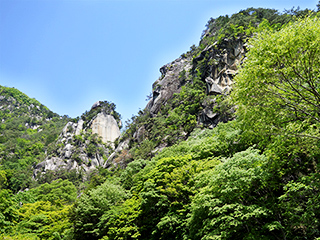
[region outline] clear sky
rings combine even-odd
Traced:
[[[313,0],[210,0],[55,0],[0,0],[0,85],[17,88],[29,96],[36,99],[53,111],[61,115],[68,115],[75,118],[90,109],[93,103],[99,100],[107,100],[115,103],[124,121],[146,106],[146,97],[152,91],[152,83],[158,79],[160,75],[159,68],[165,64],[171,62],[190,49],[193,44],[198,45],[202,31],[210,17],[216,18],[221,15],[231,15],[249,7],[260,7],[277,9],[281,11],[295,7],[315,9],[318,1]]]

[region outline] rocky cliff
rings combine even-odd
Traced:
[[[237,74],[238,68],[246,53],[246,46],[242,38],[225,38],[201,48],[199,47],[183,55],[174,61],[160,68],[161,77],[152,84],[152,95],[144,110],[139,113],[140,115],[134,118],[122,141],[129,141],[128,149],[133,148],[130,152],[134,155],[137,149],[142,149],[147,147],[153,148],[152,152],[146,155],[151,156],[156,152],[181,140],[186,139],[195,127],[206,127],[213,128],[220,122],[225,122],[233,119],[233,110],[232,106],[225,106],[223,100],[232,88],[234,76]]]
[[[160,68],[161,75],[159,79],[154,82],[152,86],[152,96],[151,100],[147,103],[146,109],[150,112],[152,116],[156,116],[159,111],[163,105],[167,104],[168,101],[173,98],[174,94],[180,92],[182,86],[187,83],[186,76],[180,78],[182,72],[188,74],[192,67],[192,59],[189,57],[180,57],[174,61],[165,65]]]
[[[81,172],[85,175],[98,167],[105,167],[112,166],[112,162],[108,162],[108,158],[115,148],[113,143],[120,135],[120,129],[118,123],[113,115],[114,109],[108,109],[108,103],[104,102],[99,102],[94,104],[89,113],[84,114],[77,122],[68,122],[63,129],[57,140],[54,148],[48,152],[45,160],[35,166],[34,177],[36,178],[50,171],[66,170],[70,171],[74,170],[79,173]]]
[[[124,135],[119,141],[118,146],[113,153],[109,156],[108,161],[114,165],[120,166],[124,166],[133,159],[138,158],[150,158],[156,154],[164,148],[187,138],[191,132],[196,127],[204,127],[213,128],[220,122],[225,122],[233,119],[233,110],[232,106],[228,106],[222,101],[232,88],[234,76],[237,74],[238,68],[246,53],[246,46],[242,38],[234,38],[228,39],[226,38],[221,40],[189,52],[160,68],[161,76],[152,84],[152,95],[144,110],[140,112],[138,116],[134,117]]]
[[[201,79],[207,86],[206,95],[225,95],[229,93],[232,87],[234,74],[236,74],[239,66],[246,53],[246,48],[242,38],[236,39],[224,39],[219,43],[217,42],[204,48],[197,56],[189,57],[183,56],[168,64],[167,64],[160,68],[161,77],[152,85],[152,97],[145,108],[150,112],[152,117],[156,116],[162,106],[168,104],[166,103],[171,99],[175,97],[173,96],[181,91],[181,87],[192,80],[188,77],[191,75],[195,75],[199,66],[201,69]],[[211,111],[215,102],[213,100],[210,104],[204,103],[204,110],[202,111],[198,120],[203,123],[213,124],[218,116],[213,114]]]
[[[105,113],[101,112],[96,117],[92,122],[90,125],[91,130],[92,128],[92,133],[97,135],[103,139],[101,140],[105,143],[114,142],[120,135],[120,130],[118,125],[114,117]]]
[[[239,67],[246,53],[246,45],[240,37],[236,39],[223,39],[220,43],[216,42],[213,44],[208,46],[197,55],[193,60],[193,73],[200,66],[203,68],[201,76],[202,81],[206,82],[207,95],[215,96],[226,95],[230,92],[233,84],[233,78],[237,73]],[[217,125],[217,123],[221,121],[225,122],[233,118],[220,111],[215,111],[212,109],[221,107],[217,102],[217,98],[213,98],[208,101],[202,102],[203,109],[199,115],[198,121],[209,127],[213,127]]]

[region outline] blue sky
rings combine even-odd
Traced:
[[[295,7],[315,9],[318,1],[304,0],[276,0],[237,0],[231,1],[219,0],[84,0],[0,0],[0,85],[16,88],[39,101],[53,111],[61,115],[68,115],[75,118],[90,109],[93,103],[99,100],[105,100],[114,102],[124,121],[146,106],[146,97],[151,92],[152,84],[160,75],[159,68],[177,58],[183,53],[189,50],[193,44],[198,45],[202,31],[210,17],[216,18],[221,15],[232,14],[249,7],[261,7],[277,9],[281,12],[285,9]]]

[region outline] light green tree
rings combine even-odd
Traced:
[[[37,201],[39,202],[24,204],[19,211],[19,221],[13,229],[13,235],[20,234],[27,236],[28,232],[33,234],[41,239],[59,239],[70,234],[70,229],[72,229],[71,223],[67,217],[71,207],[71,205],[65,205],[59,206],[51,204],[49,201]]]
[[[248,132],[253,135],[275,135],[281,133],[303,137],[308,137],[320,139],[320,25],[320,21],[318,17],[305,17],[307,18],[297,20],[287,25],[277,32],[266,31],[252,38],[249,42],[249,51],[244,62],[238,74],[235,79],[235,86],[231,96],[232,101],[238,108],[237,113],[243,121]]]
[[[267,159],[264,155],[259,154],[257,150],[250,148],[245,151],[237,153],[231,158],[223,159],[221,164],[215,168],[199,173],[195,180],[196,186],[199,190],[192,200],[191,207],[191,212],[188,224],[188,228],[190,232],[189,239],[200,239],[204,240],[215,239],[282,239],[283,232],[281,224],[276,218],[271,208],[275,205],[272,201],[272,194],[267,185],[268,179],[270,179],[270,173],[266,171]]]
[[[66,203],[72,203],[76,200],[77,194],[77,190],[73,183],[68,180],[56,179],[58,180],[56,180],[49,184],[47,183],[43,184],[36,188],[31,190],[36,196],[37,201],[49,201],[52,203],[58,202],[60,201]]]

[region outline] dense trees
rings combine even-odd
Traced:
[[[236,85],[230,99],[238,106],[237,114],[242,123],[243,134],[249,141],[258,142],[258,147],[264,150],[269,159],[268,170],[272,172],[278,181],[277,186],[278,190],[277,199],[278,210],[281,215],[284,237],[291,239],[299,239],[303,237],[310,239],[319,236],[318,227],[318,221],[314,214],[319,212],[317,200],[319,196],[319,116],[319,73],[320,21],[318,17],[307,17],[288,24],[279,31],[273,32],[268,31],[260,34],[249,41],[250,49],[246,59],[236,79]]]
[[[61,239],[71,235],[72,231],[71,232],[72,225],[68,216],[70,211],[71,205],[75,200],[77,194],[77,190],[71,182],[67,180],[58,180],[53,182],[50,184],[45,184],[33,189],[13,195],[8,189],[0,190],[0,225],[1,233],[7,233],[4,235],[8,239]]]
[[[252,126],[252,130],[259,134],[276,134],[280,132],[284,132],[288,134],[319,138],[319,126],[320,94],[319,90],[320,62],[319,52],[320,46],[320,22],[318,18],[314,17],[296,21],[288,25],[279,31],[275,32],[265,32],[251,39],[249,43],[251,47],[247,55],[247,59],[242,67],[239,74],[236,78],[236,87],[231,97],[238,107],[238,115],[243,118],[245,123]]]
[[[96,188],[81,196],[76,202],[71,213],[71,221],[73,222],[75,229],[75,239],[99,239],[103,236],[104,226],[104,216],[109,215],[108,212],[112,210],[115,206],[120,204],[125,199],[127,195],[124,189],[120,186],[109,181],[107,181]]]

